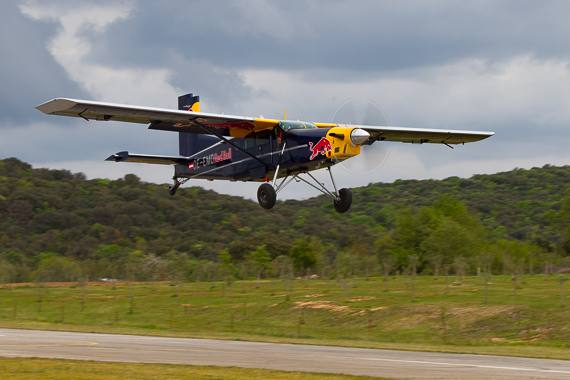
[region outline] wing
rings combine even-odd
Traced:
[[[79,100],[63,98],[58,98],[42,104],[36,107],[41,113],[82,118],[86,120],[113,121],[148,124],[150,129],[171,131],[210,134],[197,124],[200,123],[212,128],[223,135],[235,137],[244,137],[249,133],[273,128],[279,124],[279,120],[266,119],[188,111],[125,105],[101,102]]]
[[[178,156],[163,156],[140,154],[131,154],[126,151],[122,151],[108,157],[105,161],[124,162],[130,162],[151,164],[174,165],[187,165],[192,162],[185,158]]]
[[[421,144],[425,143],[454,144],[461,144],[483,140],[494,135],[494,132],[473,131],[459,130],[449,130],[414,128],[382,126],[354,125],[340,125],[320,123],[314,123],[319,127],[327,128],[332,126],[347,127],[358,127],[365,130],[370,133],[370,139],[363,145],[369,145],[377,141],[395,141],[407,143],[414,143]]]

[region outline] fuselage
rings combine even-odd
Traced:
[[[244,138],[234,138],[230,140],[235,146],[224,141],[220,141],[188,157],[189,165],[176,165],[176,175],[182,178],[241,181],[265,181],[268,177],[272,179],[279,164],[278,178],[295,173],[309,171],[327,167],[338,161],[357,155],[360,151],[360,146],[355,147],[350,144],[350,132],[353,128],[318,128],[310,123],[300,122],[282,121],[278,128],[259,132]],[[257,160],[235,147],[237,146],[259,159]]]

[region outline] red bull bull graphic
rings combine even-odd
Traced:
[[[332,146],[330,142],[327,138],[323,137],[318,143],[314,145],[310,142],[309,143],[309,149],[312,151],[312,155],[310,156],[310,160],[312,160],[320,154],[325,155],[326,157],[326,153],[332,151]]]

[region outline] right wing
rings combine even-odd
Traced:
[[[62,98],[57,98],[35,107],[40,111],[47,114],[82,118],[87,120],[110,121],[108,120],[135,123],[150,124],[149,128],[153,129],[180,132],[210,134],[205,130],[198,126],[197,122],[212,128],[223,135],[235,137],[245,137],[248,133],[274,128],[279,124],[279,120],[266,119],[218,114],[137,106]]]

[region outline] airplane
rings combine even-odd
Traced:
[[[275,205],[278,193],[294,180],[304,182],[332,198],[335,210],[340,213],[348,212],[352,203],[352,194],[348,188],[337,189],[331,170],[332,166],[360,154],[362,145],[392,141],[416,144],[433,143],[449,146],[479,141],[494,136],[493,132],[430,129],[325,123],[258,118],[201,112],[199,98],[191,93],[178,97],[178,110],[127,105],[62,98],[55,98],[36,107],[39,111],[48,114],[81,118],[85,120],[114,121],[148,124],[148,129],[179,132],[179,156],[136,154],[122,151],[108,157],[105,161],[174,165],[173,184],[169,186],[169,194],[174,196],[179,186],[191,179],[196,179],[263,182],[258,188],[257,197],[259,204],[266,209],[270,209]],[[329,190],[309,172],[318,169],[328,169],[334,190]]]

